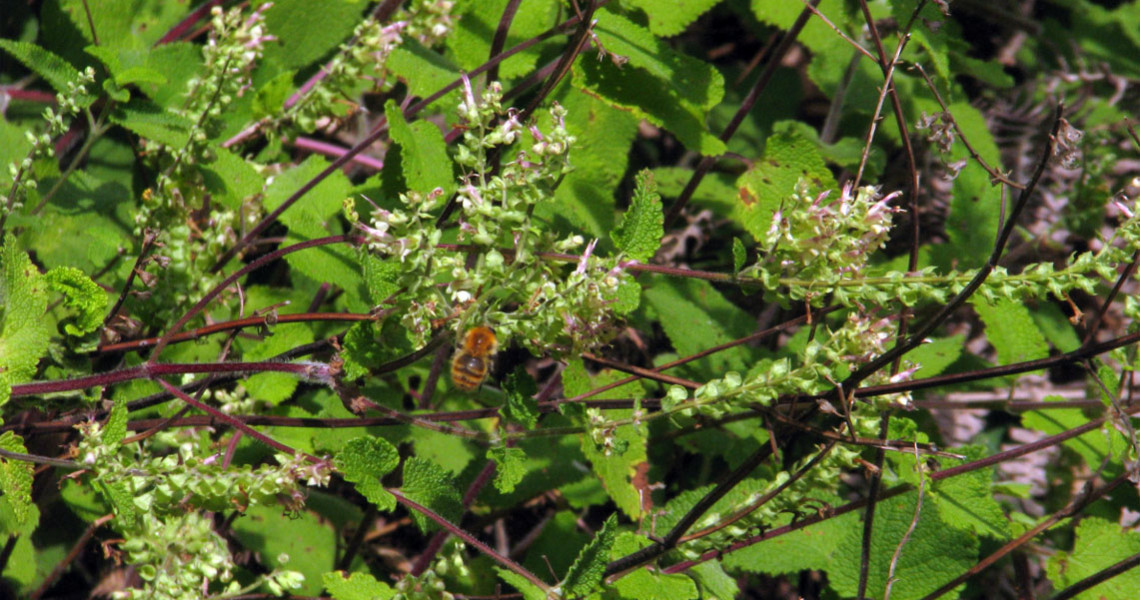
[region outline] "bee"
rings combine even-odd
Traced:
[[[458,388],[469,391],[478,388],[487,377],[492,356],[497,348],[497,340],[495,334],[489,327],[479,326],[470,329],[465,333],[462,344],[453,357],[451,365],[451,377],[453,382]]]

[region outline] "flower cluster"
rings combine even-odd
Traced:
[[[233,579],[234,562],[225,541],[213,529],[213,522],[204,511],[243,510],[254,504],[277,504],[279,498],[296,507],[304,497],[300,484],[327,485],[331,472],[328,463],[313,463],[279,454],[278,466],[264,465],[257,468],[222,466],[219,455],[203,445],[201,437],[188,441],[179,433],[164,432],[136,445],[125,445],[105,438],[106,431],[96,422],[79,425],[82,436],[77,453],[93,480],[115,510],[115,525],[125,539],[118,549],[125,553],[125,560],[136,567],[146,587],[124,593],[123,598],[155,598],[175,600],[201,597],[203,583],[215,581],[225,583],[230,594],[240,589]],[[271,585],[298,588],[300,574],[284,571],[269,575]],[[154,450],[173,445],[173,452],[159,457]]]
[[[303,131],[312,131],[322,125],[320,120],[331,116],[342,115],[348,110],[343,100],[347,90],[357,90],[366,84],[370,87],[379,87],[384,84],[387,60],[392,51],[402,43],[401,33],[408,24],[404,21],[397,21],[385,26],[370,18],[356,27],[350,42],[343,44],[337,54],[322,71],[320,75],[300,90],[301,97],[286,101],[285,110],[279,116],[275,116],[267,130],[272,130],[287,122],[293,122]]]
[[[552,197],[559,180],[570,170],[569,153],[575,140],[565,128],[565,110],[556,104],[549,112],[549,128],[523,124],[517,111],[502,109],[502,88],[494,82],[478,97],[468,80],[458,112],[465,125],[463,142],[456,151],[455,161],[467,170],[456,196],[460,242],[472,256],[437,250],[442,234],[433,218],[443,200],[440,189],[424,194],[415,191],[401,195],[402,209],[374,209],[370,224],[361,223],[350,208],[347,215],[367,237],[367,246],[373,253],[401,262],[396,285],[403,291],[396,300],[403,323],[418,343],[423,343],[431,333],[433,323],[456,316],[456,332],[476,323],[490,323],[501,340],[515,339],[538,354],[567,353],[605,342],[617,310],[630,303],[621,301],[627,276],[616,260],[594,257],[591,242],[575,266],[558,265],[542,254],[563,253],[579,248],[585,241],[576,234],[559,238],[533,221],[536,206]],[[511,151],[514,159],[494,169],[494,155]]]
[[[76,81],[67,83],[67,91],[56,95],[58,111],[49,107],[44,110],[43,117],[47,125],[47,131],[38,135],[29,130],[24,132],[30,146],[27,155],[19,163],[13,162],[8,164],[8,174],[11,179],[11,187],[0,186],[0,216],[5,216],[23,207],[25,199],[36,192],[38,185],[37,179],[26,177],[32,172],[35,162],[41,159],[48,160],[54,158],[55,153],[51,138],[64,134],[70,126],[72,119],[82,111],[90,101],[88,89],[95,81],[95,70],[88,66],[84,71],[78,72]]]
[[[830,202],[828,190],[815,196],[809,193],[806,182],[800,181],[795,192],[774,215],[769,229],[761,242],[762,257],[759,263],[745,269],[740,275],[759,278],[766,289],[775,290],[781,286],[781,279],[793,279],[806,283],[802,286],[792,286],[792,298],[815,298],[830,291],[835,284],[843,280],[857,278],[863,274],[869,257],[885,243],[890,232],[893,214],[899,210],[889,205],[898,192],[882,196],[877,188],[868,186],[856,190],[849,184],[844,187],[838,199]]]

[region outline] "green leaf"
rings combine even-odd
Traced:
[[[562,216],[593,237],[602,238],[613,229],[615,206],[615,193],[627,170],[631,144],[636,137],[639,119],[625,111],[613,109],[610,105],[575,87],[564,86],[556,99],[567,111],[564,127],[578,140],[574,143],[572,161],[575,169],[565,176],[556,191],[552,202],[544,202],[537,205],[535,213],[542,216],[553,215]],[[539,116],[539,126],[544,132],[552,127],[549,113],[544,111]]]
[[[393,99],[385,103],[385,113],[388,118],[391,138],[393,142],[401,146],[402,170],[409,190],[427,193],[437,188],[443,189],[445,196],[450,194],[456,189],[456,180],[447,148],[440,129],[432,123],[425,121],[417,121],[409,125],[404,118],[402,111]]]
[[[20,251],[10,237],[0,249],[0,406],[9,400],[12,385],[30,380],[34,376],[40,359],[46,354],[50,333],[47,321],[43,318],[47,307],[46,283],[43,278],[24,252]]]
[[[595,537],[580,553],[561,584],[564,594],[569,597],[583,596],[593,591],[600,583],[612,548],[617,538],[617,514],[611,514]]]
[[[273,2],[272,8],[264,12],[266,30],[277,38],[277,44],[266,44],[264,60],[277,64],[286,69],[294,69],[308,65],[323,57],[350,36],[361,15],[361,4],[348,0],[325,0],[315,7],[311,0],[280,0]]]
[[[345,578],[344,572],[328,572],[323,574],[322,579],[325,590],[336,600],[390,600],[397,592],[387,584],[376,580],[371,574],[356,572]]]
[[[611,302],[610,307],[617,315],[622,316],[630,314],[640,306],[641,291],[642,291],[641,285],[635,280],[626,278],[621,281],[612,296],[607,297],[607,300]]]
[[[1098,469],[1109,455],[1117,457],[1131,451],[1128,439],[1114,427],[1104,427],[1064,441],[1062,445],[1080,455],[1088,469]],[[1027,428],[1040,431],[1047,435],[1054,435],[1088,423],[1089,419],[1080,408],[1050,408],[1043,410],[1028,411],[1022,415],[1022,425]],[[1102,476],[1109,478],[1120,471],[1121,463],[1117,461],[1109,461]],[[1065,401],[1064,397],[1052,395],[1044,397],[1045,402]]]
[[[489,57],[492,38],[507,5],[507,0],[466,0],[456,4],[458,23],[445,41],[450,52],[465,70],[472,70],[485,62]],[[508,49],[541,34],[557,24],[561,8],[556,0],[529,0],[523,9],[516,12],[507,33],[504,49]],[[547,46],[540,44],[513,55],[499,64],[499,79],[505,82],[531,73]]]
[[[362,249],[358,254],[360,259],[362,273],[372,306],[379,306],[400,290],[399,279],[401,271],[401,264],[395,259],[386,260],[378,257],[373,254]]]
[[[95,282],[78,269],[71,267],[57,267],[45,273],[45,280],[50,290],[63,295],[64,306],[78,313],[75,322],[65,324],[65,331],[71,336],[81,336],[93,331],[100,326],[107,309],[108,300],[107,295]]]
[[[587,434],[582,437],[582,452],[590,462],[594,472],[600,479],[607,493],[623,513],[635,521],[643,515],[642,496],[649,493],[647,475],[649,468],[647,453],[647,426],[630,424],[620,426],[608,433],[613,443],[611,448],[601,448]],[[606,413],[608,419],[629,419],[634,413],[630,410],[613,410]],[[595,382],[601,386],[624,375],[613,374],[609,377],[599,379]],[[639,390],[632,397],[639,397],[644,394]],[[626,394],[620,397],[630,397]]]
[[[332,523],[309,510],[284,513],[279,506],[258,504],[248,509],[242,517],[235,520],[233,526],[234,534],[244,547],[258,554],[260,562],[270,569],[286,569],[299,571],[306,577],[300,589],[290,591],[295,594],[311,596],[319,594],[323,586],[323,575],[334,568],[338,536]],[[288,556],[288,562],[281,560],[282,555]]]
[[[690,279],[678,280],[673,279],[665,280],[659,279],[643,291],[645,299],[657,315],[665,332],[677,353],[683,356],[695,354],[713,346],[719,345],[750,334],[754,326],[753,318],[729,301],[708,282]],[[688,364],[686,368],[697,372],[720,375],[727,371],[746,372],[751,361],[748,350],[741,347],[735,347]]]
[[[229,150],[216,146],[211,146],[210,150],[216,158],[209,164],[199,164],[199,170],[204,179],[206,188],[219,203],[232,210],[241,210],[245,201],[261,193],[265,183],[264,179],[252,165],[240,156]]]
[[[406,39],[402,44],[394,49],[390,55],[386,66],[407,85],[412,94],[422,97],[426,97],[460,78],[461,69],[447,58],[425,47],[414,39]],[[439,101],[442,105],[453,106],[458,103],[459,91],[455,89]]]
[[[739,237],[734,237],[732,250],[733,256],[733,267],[734,273],[738,273],[744,267],[747,260],[747,252],[743,243]]]
[[[463,510],[460,492],[449,473],[437,464],[416,456],[407,460],[403,472],[404,478],[403,493],[409,498],[428,508],[449,522],[456,523],[461,515]],[[438,524],[419,512],[412,511],[411,515],[421,530],[425,533],[439,528]]]
[[[1113,565],[1140,552],[1140,533],[1124,529],[1117,524],[1099,517],[1088,517],[1081,520],[1076,529],[1076,538],[1071,552],[1057,552],[1048,561],[1047,572],[1056,590],[1064,589]],[[1097,585],[1076,596],[1077,600],[1129,600],[1140,597],[1140,570],[1131,569]]]
[[[533,397],[537,392],[537,386],[532,377],[521,366],[506,377],[501,386],[506,396],[506,402],[501,411],[502,417],[509,423],[519,424],[525,429],[533,429],[539,416],[537,402]]]
[[[256,118],[271,117],[275,116],[283,110],[286,101],[293,91],[294,87],[293,80],[296,72],[290,71],[282,71],[258,88],[251,107],[252,115]]]
[[[110,120],[147,139],[164,144],[176,149],[181,149],[187,145],[194,124],[187,118],[169,111],[143,98],[133,98],[130,103],[117,105],[110,115]]]
[[[494,486],[500,493],[507,494],[513,492],[516,486],[526,474],[525,455],[523,450],[517,447],[495,446],[488,449],[487,458],[496,462],[496,469]]]
[[[339,234],[342,230],[338,217],[345,197],[350,193],[351,185],[343,173],[336,170],[282,214],[279,220],[289,227],[288,244]],[[345,289],[349,310],[363,312],[370,308],[365,299],[365,293],[357,259],[352,251],[343,244],[321,246],[289,254],[285,258],[290,267],[314,281],[333,283]],[[311,156],[300,165],[275,177],[266,191],[263,203],[267,211],[275,209],[299,188],[326,168],[329,162],[317,156]]]
[[[893,573],[895,580],[891,593],[893,600],[910,600],[923,597],[976,564],[979,545],[977,538],[965,531],[946,527],[937,506],[927,500],[922,506],[917,524],[902,550]],[[883,597],[889,567],[895,552],[914,519],[917,493],[908,493],[877,503],[871,543],[870,562],[867,597],[879,598]],[[858,588],[863,527],[861,520],[852,519],[846,530],[827,570],[831,587],[841,596],[855,596]]]
[[[0,39],[0,48],[6,51],[25,66],[45,79],[57,93],[68,93],[68,85],[79,83],[80,72],[63,58],[34,44],[7,39]],[[76,98],[80,108],[86,108],[95,100],[95,96],[87,94]]]
[[[33,463],[4,457],[0,459],[0,490],[3,494],[3,499],[11,508],[15,522],[9,529],[13,533],[30,522],[33,507],[31,493],[33,478]],[[22,438],[10,430],[0,435],[0,448],[9,451],[23,454],[28,453]]]
[[[937,482],[933,485],[931,498],[938,505],[940,514],[946,524],[955,528],[970,531],[976,534],[1003,540],[1010,536],[1010,520],[994,497],[993,480],[995,469],[989,467],[975,470]],[[941,468],[948,468],[983,458],[987,454],[984,447],[975,445],[952,449],[954,453],[966,455],[965,460],[951,459],[943,460]]]
[[[354,483],[356,488],[363,496],[382,510],[389,511],[396,507],[396,498],[384,488],[380,479],[399,465],[399,455],[395,447],[381,437],[359,437],[350,441],[335,457],[335,464],[346,480]]]
[[[635,189],[629,210],[625,214],[620,224],[611,234],[616,246],[635,260],[643,263],[648,262],[659,249],[664,232],[663,227],[664,219],[660,197],[656,192],[656,186],[651,172],[643,169],[635,178]]]
[[[720,2],[720,0],[687,0],[670,2],[666,8],[657,0],[629,0],[628,4],[644,11],[648,17],[649,27],[653,34],[662,37],[669,37],[679,34],[699,17]]]
[[[994,303],[988,302],[975,295],[970,301],[986,327],[986,337],[995,348],[999,364],[1006,365],[1048,357],[1048,346],[1041,331],[1037,328],[1024,303],[1007,299],[1001,299]]]
[[[1063,353],[1070,352],[1077,349],[1080,345],[1080,340],[1071,321],[1065,316],[1057,305],[1052,303],[1043,303],[1036,307],[1031,314],[1035,324],[1045,338],[1059,351]]]
[[[512,571],[499,567],[494,567],[495,571],[503,581],[512,586],[523,595],[524,600],[549,600],[545,591],[535,585],[526,578]]]
[[[667,575],[648,569],[638,568],[617,580],[613,587],[623,599],[636,600],[687,600],[701,597],[693,577],[685,573],[678,573]],[[615,559],[632,553],[652,543],[643,537],[631,532],[623,532],[617,537],[611,552],[611,558]]]
[[[944,338],[939,338],[923,344],[905,355],[904,359],[922,367],[915,373],[915,379],[932,377],[940,374],[958,359],[961,354],[965,344],[965,336],[961,334]]]
[[[644,28],[604,8],[597,13],[598,21],[595,31],[607,52],[628,60],[621,68],[610,61],[579,60],[574,63],[574,84],[618,108],[632,113],[670,131],[688,148],[704,155],[718,155],[725,151],[725,144],[708,131],[705,120],[708,110],[723,100],[724,79],[711,65],[678,53]]]
[[[773,217],[785,199],[791,196],[800,180],[805,179],[813,193],[836,189],[837,185],[824,160],[811,142],[794,131],[776,133],[769,138],[762,158],[754,163],[751,168],[738,179],[739,199],[732,215],[754,238],[762,239],[771,227]]]
[[[113,405],[102,434],[102,440],[106,445],[111,446],[117,445],[126,437],[129,412],[126,402],[117,399]]]

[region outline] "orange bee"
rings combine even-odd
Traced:
[[[497,340],[494,333],[489,327],[479,326],[470,329],[465,333],[462,346],[455,354],[451,364],[451,377],[453,382],[458,388],[469,391],[478,388],[486,378],[488,373],[492,355],[497,351]]]

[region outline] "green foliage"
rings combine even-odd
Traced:
[[[383,510],[392,510],[396,504],[396,498],[382,486],[379,479],[399,466],[399,459],[396,449],[382,438],[368,438],[362,437],[351,440],[338,454],[336,458],[337,467],[347,481],[354,483],[357,489],[363,496]]]
[[[600,582],[612,548],[617,538],[617,520],[616,515],[611,515],[604,523],[592,541],[583,548],[560,585],[566,595],[570,597],[582,596],[594,591]]]
[[[462,510],[460,490],[456,487],[449,474],[440,465],[419,457],[413,457],[404,464],[403,472],[404,484],[401,489],[409,498],[423,505],[450,522],[457,522]],[[413,512],[413,518],[422,531],[433,531],[439,528],[438,524],[431,520],[425,515]]]
[[[38,516],[38,511],[34,511],[31,497],[33,478],[32,463],[0,457],[0,490],[3,494],[0,500],[3,504],[0,513],[12,515],[13,520],[2,519],[5,531],[11,534],[28,531],[27,525],[34,525],[33,515]],[[0,449],[20,453],[27,453],[23,440],[9,430],[0,436]]]
[[[384,583],[376,580],[373,576],[365,573],[353,573],[346,577],[343,572],[326,572],[322,578],[324,588],[335,600],[388,600],[394,596],[395,592],[391,587]]]
[[[37,365],[47,350],[50,332],[43,318],[47,305],[47,294],[46,283],[25,254],[9,239],[0,249],[0,305],[2,312],[0,316],[0,406],[9,400],[12,384],[30,380],[36,372]]]
[[[1063,589],[1083,579],[1094,575],[1120,561],[1140,553],[1140,535],[1101,518],[1091,517],[1081,521],[1076,528],[1072,551],[1057,552],[1048,562],[1049,575],[1058,589]],[[1117,577],[1090,588],[1075,597],[1082,600],[1102,599],[1109,600],[1132,598],[1140,589],[1140,573],[1130,570]]]
[[[646,170],[639,173],[636,179],[636,187],[630,207],[619,225],[611,234],[616,246],[635,260],[646,263],[658,250],[663,233],[663,223],[664,219],[661,209],[660,196],[656,194],[656,188],[652,173]]]

